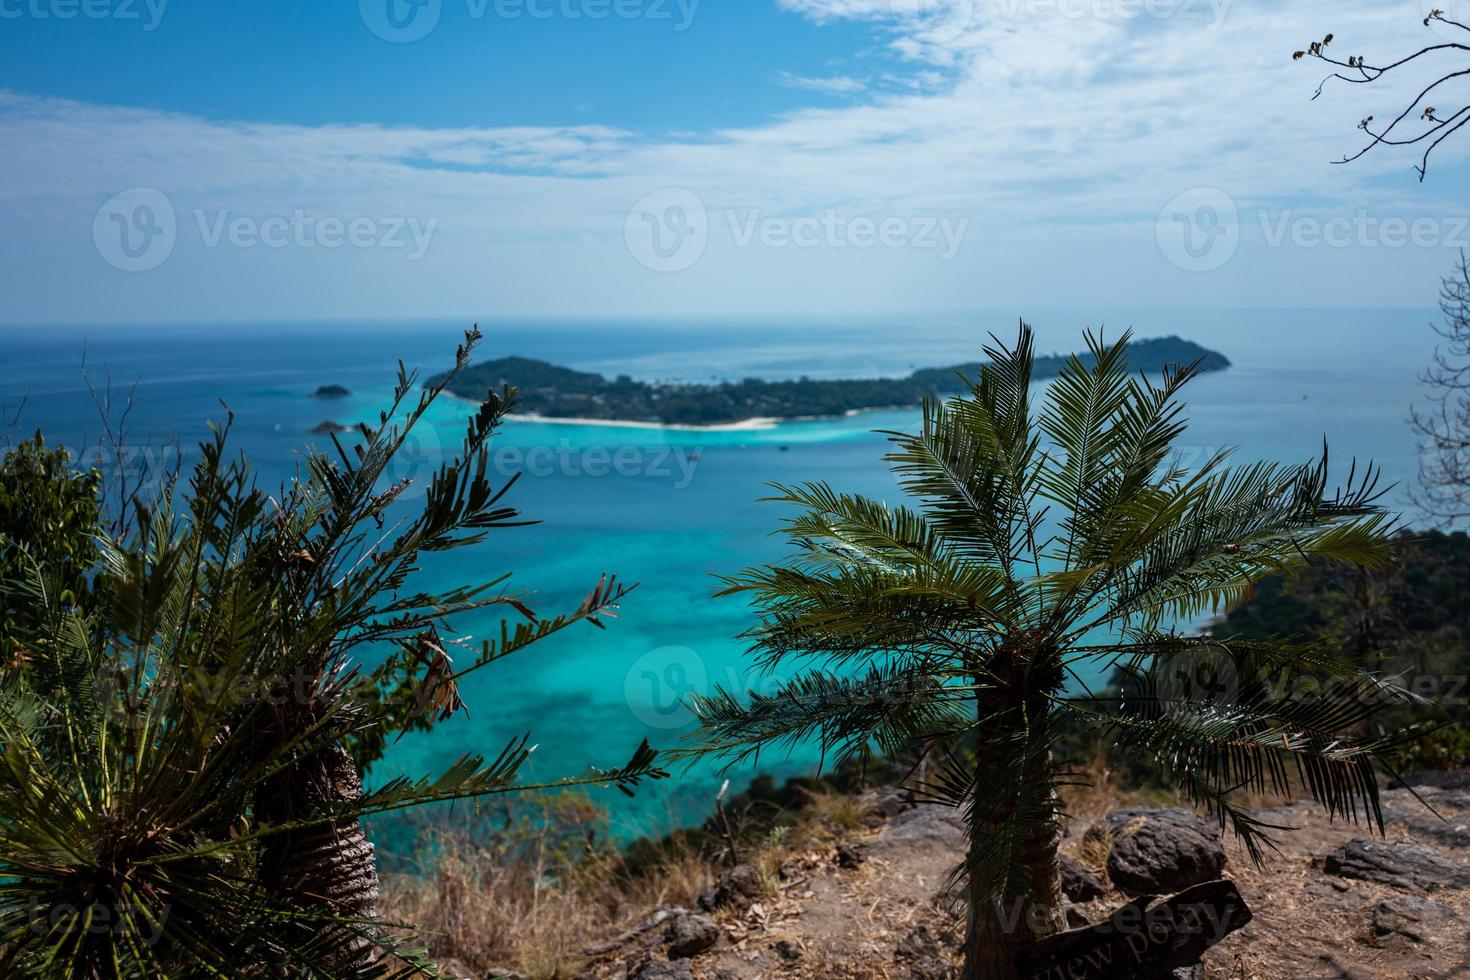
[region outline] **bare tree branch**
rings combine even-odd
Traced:
[[[1434,328],[1443,341],[1421,379],[1430,391],[1428,406],[1414,408],[1411,420],[1420,441],[1419,486],[1411,493],[1415,504],[1432,518],[1447,524],[1470,516],[1470,258],[1462,250],[1456,270],[1444,279],[1439,300],[1445,323]]]
[[[1470,76],[1470,67],[1446,70],[1441,64],[1439,77],[1425,86],[1414,99],[1388,125],[1378,128],[1373,127],[1374,115],[1366,116],[1358,127],[1372,139],[1359,150],[1333,162],[1340,165],[1354,162],[1379,145],[1407,146],[1430,141],[1415,168],[1421,182],[1426,178],[1430,156],[1439,145],[1470,121],[1470,103],[1445,116],[1436,107],[1424,104],[1432,92],[1448,82]],[[1426,46],[1407,56],[1383,65],[1370,65],[1364,56],[1349,56],[1345,61],[1330,55],[1326,52],[1335,37],[1330,34],[1293,54],[1294,60],[1310,57],[1338,68],[1319,83],[1312,99],[1320,98],[1327,83],[1337,80],[1352,84],[1372,84],[1391,72],[1407,67],[1432,56],[1470,54],[1470,43],[1448,42]],[[1465,31],[1470,42],[1470,27],[1444,16],[1443,11],[1436,9],[1424,18],[1424,26],[1436,21]],[[1415,123],[1427,123],[1429,127],[1417,133],[1405,131]],[[1422,110],[1414,121],[1405,125],[1410,116],[1422,106]]]

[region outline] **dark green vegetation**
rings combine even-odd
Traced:
[[[596,373],[577,371],[522,357],[509,357],[470,366],[449,383],[449,391],[466,398],[480,398],[485,390],[509,385],[519,390],[522,410],[551,418],[580,418],[656,422],[666,424],[711,425],[764,417],[785,419],[814,416],[838,416],[856,410],[919,405],[926,397],[959,393],[967,389],[962,377],[974,377],[982,366],[978,363],[918,370],[904,378],[829,380],[764,381],[756,379],[714,384],[660,384],[637,381],[623,375],[611,381]],[[1176,337],[1145,340],[1130,345],[1129,356],[1135,369],[1161,374],[1167,367],[1198,362],[1200,371],[1220,370],[1230,366],[1225,356]],[[1060,375],[1069,361],[1065,355],[1037,357],[1033,375],[1041,380]],[[441,383],[443,376],[429,379],[429,384]]]
[[[1470,764],[1470,586],[1470,539],[1464,532],[1417,534],[1396,537],[1390,562],[1380,569],[1368,570],[1334,563],[1313,565],[1290,577],[1270,577],[1259,584],[1249,602],[1225,616],[1213,629],[1217,636],[1255,640],[1277,635],[1299,635],[1340,651],[1360,665],[1390,678],[1431,703],[1413,710],[1413,719],[1445,726],[1400,751],[1398,760],[1401,770],[1460,768]],[[1385,726],[1409,721],[1409,714],[1402,710],[1379,719]]]
[[[514,737],[489,758],[468,755],[441,773],[391,780],[365,793],[353,757],[369,758],[404,729],[428,727],[462,709],[457,682],[466,674],[582,621],[594,624],[625,594],[613,581],[598,581],[579,608],[547,619],[536,616],[499,571],[441,592],[422,591],[415,575],[427,554],[469,546],[526,523],[487,477],[490,442],[514,396],[492,393],[467,419],[462,446],[432,473],[422,496],[409,503],[389,466],[441,389],[414,393],[418,380],[401,369],[392,405],[332,455],[309,453],[305,476],[270,494],[256,487],[246,463],[227,453],[228,425],[200,447],[200,460],[182,486],[167,485],[157,500],[130,499],[122,530],[98,521],[95,476],[74,474],[37,440],[8,455],[0,504],[0,616],[7,645],[0,672],[0,976],[25,978],[368,977],[438,975],[377,917],[378,874],[361,818],[425,804],[529,789],[517,776],[532,749],[526,736]],[[456,614],[497,606],[515,621],[453,662],[446,646]],[[552,783],[631,787],[662,774],[645,742],[625,765]],[[463,367],[479,334],[471,330],[455,361]]]
[[[0,459],[0,660],[18,655],[18,630],[24,629],[28,601],[15,584],[30,580],[38,581],[60,606],[67,608],[88,604],[92,595],[88,574],[98,560],[94,534],[101,517],[101,475],[95,471],[75,471],[65,449],[47,447],[40,431],[33,438],[14,447]]]
[[[1267,830],[1231,799],[1240,787],[1289,791],[1296,776],[1333,815],[1382,823],[1375,760],[1398,745],[1395,737],[1364,733],[1386,707],[1409,704],[1410,696],[1314,643],[1272,638],[1229,642],[1178,633],[1171,623],[1241,603],[1260,579],[1319,559],[1380,568],[1389,561],[1391,518],[1378,506],[1373,472],[1329,491],[1326,459],[1294,466],[1258,464],[1230,469],[1223,453],[1190,472],[1170,461],[1185,426],[1178,394],[1203,365],[1178,365],[1156,379],[1128,371],[1126,339],[1108,348],[1088,337],[1089,357],[1070,359],[1033,412],[1033,337],[1024,324],[1014,349],[986,350],[991,359],[960,398],[925,401],[919,433],[893,433],[889,461],[915,507],[894,507],[817,484],[778,488],[777,500],[798,510],[785,524],[794,556],[728,580],[728,591],[750,597],[761,616],[750,636],[759,667],[795,674],[773,693],[719,691],[692,704],[701,725],[693,751],[742,760],[812,737],[835,759],[920,749],[936,755],[924,794],[962,809],[970,847],[958,874],[969,897],[966,978],[1014,979],[1018,949],[1061,928],[1058,786],[1069,777],[1053,754],[1068,724],[1103,732],[1121,751],[1147,758],[1190,799],[1230,825],[1259,861]],[[1101,659],[1131,667],[1135,693],[1127,699],[1072,699],[1065,690],[1073,670]],[[1190,683],[1226,668],[1245,681],[1228,690]]]

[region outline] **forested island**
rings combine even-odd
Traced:
[[[623,374],[610,381],[601,374],[574,370],[533,359],[513,356],[471,365],[449,381],[449,390],[457,396],[478,400],[489,390],[509,385],[519,389],[519,411],[547,418],[621,421],[676,425],[720,425],[761,418],[783,419],[838,416],[859,410],[918,405],[925,396],[955,394],[965,389],[963,379],[978,376],[980,362],[916,370],[904,378],[764,380],[756,379],[714,383],[668,383],[639,381]],[[1200,362],[1205,371],[1223,370],[1231,364],[1224,355],[1175,336],[1133,342],[1129,349],[1129,365],[1134,371],[1161,372],[1167,365]],[[1042,379],[1058,376],[1070,356],[1053,354],[1035,358],[1034,377]],[[426,383],[435,384],[444,378],[440,374]],[[1090,354],[1080,359],[1091,367]]]

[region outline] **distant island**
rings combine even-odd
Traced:
[[[624,374],[610,381],[600,374],[574,370],[534,359],[513,356],[468,366],[450,382],[448,390],[456,396],[479,401],[486,391],[508,385],[519,389],[519,411],[544,420],[583,420],[629,424],[699,426],[737,426],[767,420],[838,416],[864,410],[916,406],[927,396],[954,394],[964,390],[961,377],[972,378],[979,374],[980,362],[917,370],[902,378],[767,381],[758,379],[713,383],[665,383],[637,381]],[[1134,342],[1129,349],[1130,368],[1158,374],[1169,364],[1186,364],[1199,360],[1204,371],[1223,370],[1231,365],[1226,356],[1176,336]],[[1070,355],[1048,355],[1035,358],[1034,376],[1041,380],[1058,376]],[[438,384],[446,375],[431,377],[426,384]]]
[[[348,397],[351,393],[349,389],[339,384],[328,384],[320,386],[314,393],[312,397],[321,398],[327,398],[331,399]]]

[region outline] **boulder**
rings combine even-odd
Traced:
[[[1373,931],[1380,945],[1386,945],[1397,936],[1414,943],[1443,943],[1456,926],[1459,918],[1453,908],[1417,896],[1394,896],[1377,903],[1373,915]]]
[[[1050,936],[1020,950],[1019,965],[1023,977],[1064,977],[1073,980],[1162,980],[1178,976],[1177,970],[1195,971],[1204,952],[1250,922],[1252,915],[1235,885],[1222,879],[1198,885],[1154,905],[1154,896],[1140,897],[1115,911],[1107,921]]]
[[[716,923],[707,916],[695,913],[680,916],[671,921],[665,933],[665,939],[670,957],[678,958],[690,957],[708,950],[718,942],[722,935],[722,931]]]
[[[1216,827],[1185,808],[1133,808],[1110,813],[1102,827],[1093,827],[1088,832],[1088,838],[1111,837],[1113,843],[1106,870],[1113,883],[1131,896],[1166,894],[1218,879],[1226,863],[1226,855]]]
[[[904,812],[895,817],[880,840],[885,841],[963,845],[966,833],[966,826],[962,815],[955,808],[931,804],[925,804]]]
[[[750,864],[741,864],[727,870],[720,875],[714,886],[701,895],[699,903],[705,910],[710,911],[728,906],[745,908],[765,895],[765,885],[758,870]]]
[[[886,819],[891,819],[906,811],[913,809],[916,805],[907,791],[897,787],[887,786],[864,792],[859,796],[858,801],[864,808],[882,816]]]
[[[1405,838],[1394,841],[1369,840],[1358,838],[1336,848],[1324,861],[1324,869],[1328,874],[1390,886],[1411,892],[1422,893],[1448,889],[1470,889],[1470,865],[1450,859],[1434,849]]]
[[[1069,899],[1075,902],[1087,902],[1103,896],[1108,890],[1106,884],[1091,871],[1076,861],[1063,857],[1060,861],[1061,885],[1063,894]]]

